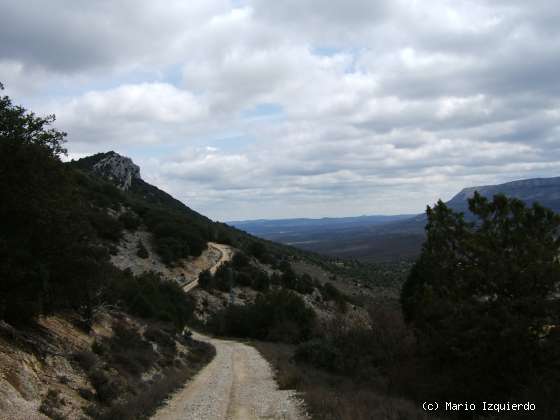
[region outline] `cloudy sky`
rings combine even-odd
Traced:
[[[144,179],[163,188],[198,211],[218,220],[261,218],[338,216],[419,212],[439,197],[447,200],[462,187],[501,182],[528,177],[560,175],[560,7],[548,0],[277,0],[190,0],[150,1],[0,0],[0,80],[14,101],[43,114],[56,113],[57,127],[67,132],[70,159],[111,149],[129,156],[141,166]]]

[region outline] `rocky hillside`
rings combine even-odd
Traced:
[[[143,259],[150,249],[168,268],[204,254],[208,237],[221,234],[220,226],[208,230],[210,223],[155,188],[144,184],[135,165],[128,159],[113,153],[104,154],[80,163],[62,163],[65,134],[49,127],[54,119],[39,117],[12,103],[9,97],[0,97],[0,212],[0,344],[0,419],[145,419],[167,394],[212,357],[212,349],[181,336],[185,326],[192,317],[194,304],[177,283],[152,270],[121,270],[112,258],[118,255],[122,243],[137,231],[149,233],[148,244],[136,243],[136,258]],[[143,193],[131,192],[137,184]]]
[[[178,335],[164,323],[133,317],[123,311],[105,309],[96,311],[90,331],[84,330],[79,318],[70,313],[41,317],[33,328],[18,329],[0,320],[0,420],[90,419],[138,419],[147,417],[169,393],[180,386],[213,357],[212,349],[207,345],[197,343]]]
[[[498,194],[504,194],[509,197],[517,198],[530,205],[535,202],[549,208],[560,214],[560,177],[552,178],[538,178],[515,181],[497,185],[490,185],[465,188],[446,203],[454,210],[468,212],[467,200],[472,197],[475,191],[488,198]]]
[[[205,248],[208,241],[229,244],[247,252],[257,244],[275,259],[287,257],[301,257],[311,259],[321,259],[316,256],[290,247],[260,239],[228,225],[213,221],[199,213],[160,189],[142,180],[138,166],[130,159],[112,151],[94,155],[68,163],[69,167],[76,170],[91,182],[97,183],[101,179],[118,188],[120,193],[110,192],[106,187],[87,185],[88,193],[95,193],[95,199],[103,200],[105,205],[109,203],[118,211],[126,213],[125,220],[135,219],[138,223],[142,223],[150,233],[153,241],[154,248],[166,264],[172,264],[185,257],[192,256],[199,256]]]
[[[92,167],[93,172],[111,181],[119,188],[125,191],[129,189],[134,179],[141,179],[140,174],[140,168],[132,162],[131,158],[124,157],[114,152],[108,152],[98,161]]]
[[[327,286],[293,271],[290,261],[307,258],[304,253],[258,239],[225,225],[213,222],[157,188],[144,182],[132,161],[112,152],[65,164],[58,159],[59,138],[46,143],[41,139],[11,137],[0,141],[0,156],[4,177],[0,179],[1,219],[8,221],[0,233],[0,357],[0,418],[19,419],[50,418],[137,419],[146,417],[169,392],[182,383],[212,357],[212,349],[181,336],[186,323],[212,329],[228,308],[256,308],[263,300],[269,312],[281,307],[284,315],[265,324],[266,330],[258,330],[260,338],[293,337],[290,305],[295,305],[311,321],[318,314],[349,314],[348,319],[360,318],[358,309],[342,310],[351,303],[333,285]],[[207,246],[210,240],[229,244],[239,257],[215,273],[210,272],[212,285],[207,284],[191,298],[181,288],[198,279],[200,273],[211,268],[220,257]],[[273,336],[269,336],[268,328],[277,327]],[[309,255],[309,261],[318,260],[316,256]]]

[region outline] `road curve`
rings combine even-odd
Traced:
[[[271,367],[255,348],[238,342],[211,338],[198,334],[194,334],[196,340],[210,342],[216,349],[216,358],[178,392],[153,416],[152,420],[249,420],[265,419],[300,420],[306,419],[301,401],[295,395],[294,391],[279,390],[274,380]]]
[[[270,365],[255,348],[239,342],[211,338],[194,332],[193,339],[211,343],[216,348],[216,356],[210,363],[179,391],[172,396],[152,418],[152,420],[300,420],[308,419],[304,414],[302,402],[295,395],[294,391],[278,390]],[[220,257],[209,270],[213,275],[223,263],[231,260],[234,252],[232,248],[226,245],[215,243],[208,243],[209,247],[220,252]],[[186,294],[198,285],[197,279],[182,287]]]
[[[212,242],[208,242],[208,247],[213,249],[219,252],[220,256],[216,263],[211,267],[209,269],[212,275],[214,275],[218,268],[223,264],[228,261],[230,261],[233,256],[234,251],[230,246],[222,244]],[[191,291],[194,288],[198,286],[198,277],[196,279],[187,284],[183,288],[184,292],[187,293]]]

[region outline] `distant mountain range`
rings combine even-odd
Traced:
[[[424,238],[424,230],[426,219],[425,214],[411,215],[385,216],[381,215],[337,218],[308,219],[260,220],[233,221],[228,224],[257,236],[327,255],[375,261],[387,261],[417,256]],[[530,205],[536,201],[560,214],[560,177],[540,178],[515,181],[497,185],[476,186],[463,189],[446,204],[454,210],[465,213],[469,219],[468,200],[477,191],[484,196],[490,198],[497,194],[503,194],[520,199]]]
[[[412,215],[394,215],[389,216],[381,215],[368,216],[310,219],[312,218],[278,219],[274,220],[266,219],[228,222],[231,225],[259,236],[265,237],[272,240],[280,240],[285,243],[289,242],[293,244],[297,244],[301,241],[306,242],[310,235],[314,235],[333,234],[348,231],[352,231],[363,226],[375,226],[398,221],[410,219]]]

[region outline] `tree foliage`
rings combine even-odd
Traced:
[[[155,250],[165,264],[172,265],[176,263],[181,259],[191,256],[199,256],[206,249],[207,243],[205,228],[200,224],[194,223],[178,210],[171,209],[164,206],[154,204],[138,203],[137,200],[132,200],[133,207],[140,216],[142,220],[152,234]]]
[[[208,325],[211,331],[216,334],[295,343],[308,339],[315,323],[315,313],[312,308],[307,307],[304,301],[296,294],[288,290],[278,290],[260,294],[253,303],[242,306],[238,305],[231,305],[222,311],[213,316]]]
[[[184,293],[179,285],[172,281],[166,281],[156,274],[152,273],[146,273],[139,276],[133,276],[125,271],[117,281],[112,281],[106,293],[112,300],[118,303],[131,314],[150,319],[156,319],[161,321],[170,322],[175,325],[177,331],[181,331],[190,317],[194,308],[192,300]]]
[[[3,144],[9,145],[14,149],[32,145],[39,148],[53,157],[58,158],[66,153],[64,146],[66,133],[49,127],[55,120],[55,115],[49,115],[45,117],[40,117],[20,106],[14,105],[9,97],[5,95],[0,98],[0,134]],[[0,90],[3,90],[3,85],[0,83]]]
[[[13,105],[9,97],[3,96],[0,102],[0,319],[15,323],[27,322],[39,315],[68,309],[80,312],[86,321],[91,319],[93,308],[101,304],[118,304],[136,315],[170,321],[180,328],[193,310],[179,287],[149,275],[138,278],[116,269],[109,263],[109,251],[120,238],[123,226],[133,228],[135,224],[126,219],[121,220],[115,216],[127,199],[116,187],[98,178],[92,177],[61,161],[61,155],[65,154],[64,144],[65,134],[51,127],[55,116],[39,117],[19,106]]]
[[[558,300],[553,297],[560,280],[560,216],[538,204],[528,207],[519,200],[497,195],[491,201],[476,193],[469,201],[469,209],[479,219],[475,222],[466,222],[462,214],[455,213],[440,201],[432,208],[428,208],[427,238],[421,254],[403,288],[401,296],[404,313],[417,329],[420,342],[431,355],[440,369],[449,369],[456,377],[456,383],[462,384],[460,397],[482,398],[492,396],[508,396],[526,387],[529,382],[551,370],[550,359],[546,356],[557,351],[552,348],[558,329],[549,327],[559,324]]]
[[[66,152],[63,147],[65,134],[50,127],[54,120],[53,116],[39,117],[19,106],[13,105],[9,97],[3,96],[0,100],[0,195],[2,203],[0,207],[0,218],[2,225],[0,232],[0,317],[10,319],[25,319],[53,305],[65,297],[55,292],[64,282],[65,272],[80,272],[96,262],[83,254],[83,241],[76,239],[69,225],[76,224],[82,237],[88,235],[88,228],[79,223],[79,217],[71,207],[73,190],[71,180],[59,156]],[[66,258],[73,256],[69,268]]]

